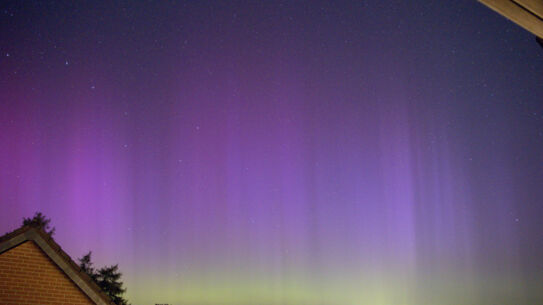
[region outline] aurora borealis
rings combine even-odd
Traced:
[[[0,4],[0,234],[18,228],[22,219],[42,210],[56,226],[55,240],[75,259],[91,249],[98,265],[119,263],[132,305],[167,303],[179,305],[518,305],[543,303],[543,51],[530,34],[475,1],[417,1],[238,1],[226,2],[210,1],[7,1]]]

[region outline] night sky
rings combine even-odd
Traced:
[[[476,1],[286,1],[190,1],[3,1],[0,5],[0,234],[19,228],[22,219],[42,210],[56,227],[55,239],[74,260],[91,250],[97,266],[119,263],[129,299],[135,305],[166,303],[183,305],[509,305],[543,303],[543,51],[532,35]]]

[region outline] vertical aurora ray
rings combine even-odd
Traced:
[[[138,3],[82,2],[70,7],[55,3],[29,1],[7,5],[1,18],[0,71],[0,230],[8,231],[18,227],[21,218],[40,210],[52,218],[57,229],[56,240],[75,258],[92,249],[98,265],[119,263],[132,304],[229,305],[487,304],[537,304],[543,300],[542,238],[543,118],[540,51],[529,36],[476,3],[464,0],[447,6],[431,1],[392,2],[372,1],[337,4],[292,2],[278,3]]]

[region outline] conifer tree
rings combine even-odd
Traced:
[[[102,267],[97,273],[97,283],[100,288],[110,297],[115,304],[120,305],[128,305],[127,301],[122,296],[126,290],[122,287],[123,284],[120,279],[122,275],[118,269],[118,264],[115,265]]]
[[[95,269],[91,260],[92,252],[89,251],[86,255],[79,259],[79,266],[81,270],[87,273],[91,279],[93,279],[105,294],[109,296],[116,305],[128,305],[128,301],[122,296],[126,290],[123,286],[123,282],[121,280],[122,273],[119,272],[118,265],[106,266],[99,269]]]
[[[91,260],[91,256],[92,252],[90,250],[88,253],[81,258],[78,259],[80,264],[79,265],[82,271],[83,271],[96,282],[96,272],[93,266],[93,264]]]
[[[48,235],[52,237],[53,236],[55,232],[55,228],[50,228],[50,219],[40,212],[36,212],[33,218],[23,218],[23,225],[26,226],[33,226],[44,230]]]
[[[126,290],[123,286],[123,282],[121,280],[122,273],[118,270],[118,265],[106,266],[99,269],[94,268],[91,258],[92,253],[90,250],[88,253],[79,259],[79,266],[101,289],[105,294],[109,296],[116,305],[129,305],[128,301],[122,296]],[[32,218],[23,218],[23,225],[36,227],[42,229],[51,237],[54,233],[56,228],[50,226],[51,219],[47,218],[42,212],[36,212]]]

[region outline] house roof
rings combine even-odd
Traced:
[[[6,234],[0,237],[0,255],[5,252],[27,241],[33,241],[70,279],[95,303],[101,305],[110,305],[114,304],[111,300],[97,285],[71,258],[43,229],[33,226],[24,226],[14,231]]]
[[[495,11],[529,31],[538,37],[543,39],[543,1],[539,0],[478,0]]]

